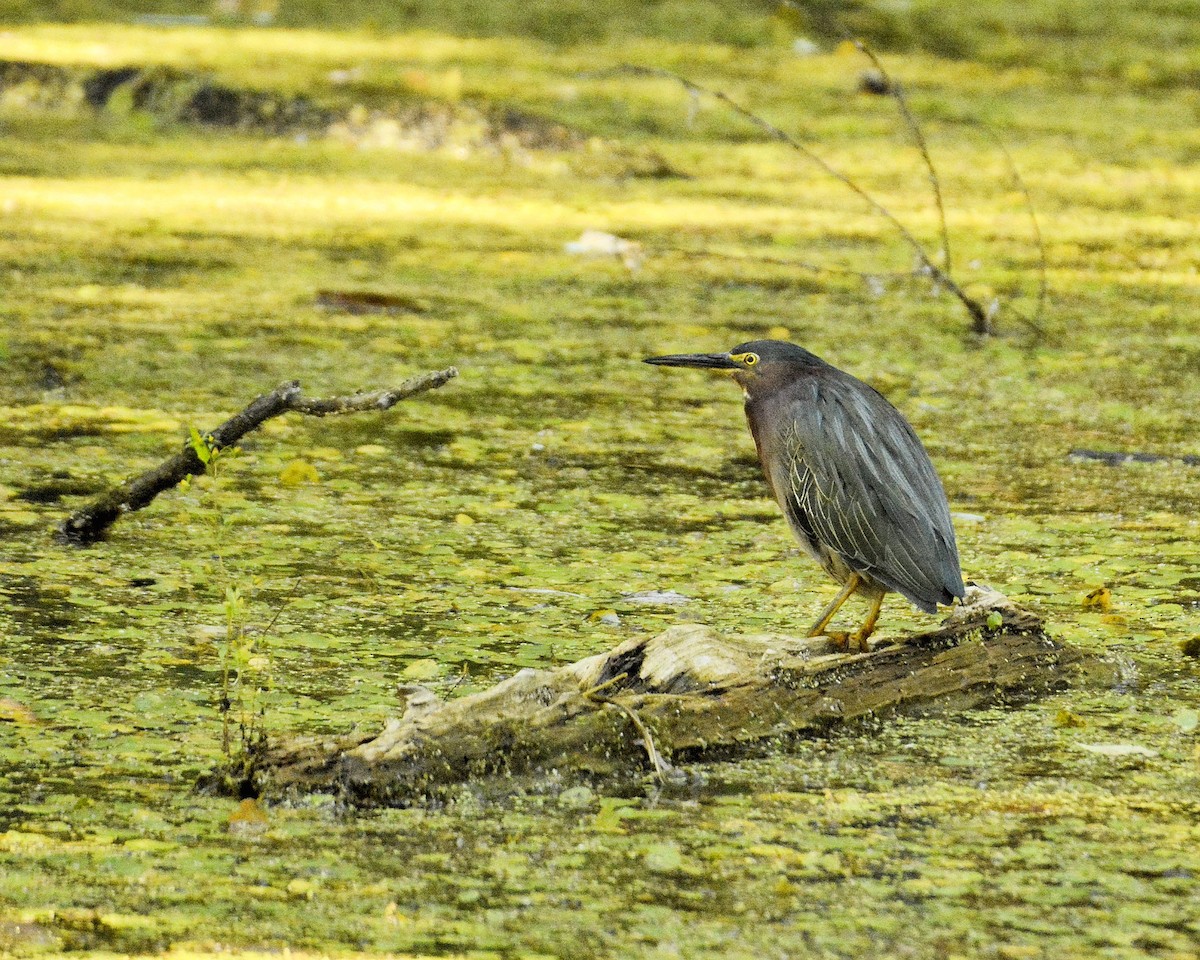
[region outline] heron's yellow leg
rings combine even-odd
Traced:
[[[815,637],[824,634],[831,620],[843,604],[860,586],[861,580],[857,573],[851,573],[840,592],[826,608],[808,633],[808,637]]]
[[[872,598],[870,607],[866,618],[859,629],[848,638],[847,649],[853,651],[866,652],[868,639],[873,632],[879,617],[884,597],[884,593],[880,593]]]

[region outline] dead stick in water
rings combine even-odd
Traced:
[[[316,416],[387,410],[401,400],[443,385],[458,375],[455,367],[414,376],[393,389],[333,398],[305,398],[297,381],[285,382],[270,393],[257,398],[244,409],[204,436],[204,443],[211,449],[228,448],[268,420],[287,412]],[[180,452],[152,469],[99,496],[67,518],[59,529],[59,540],[76,545],[90,544],[101,538],[110,526],[123,515],[143,508],[162,492],[172,488],[188,476],[205,474],[206,465],[190,439]]]
[[[753,111],[743,106],[723,91],[703,86],[669,69],[624,64],[619,67],[588,74],[599,77],[623,74],[667,79],[677,83],[694,96],[708,96],[723,104],[733,112],[813,163],[828,175],[839,181],[857,195],[892,226],[914,253],[924,273],[946,288],[960,301],[971,317],[973,332],[984,335],[994,333],[987,308],[964,291],[950,274],[949,269],[938,265],[924,246],[892,212],[851,178],[836,168],[799,140]],[[902,102],[906,115],[910,119],[906,103]],[[922,155],[928,161],[928,153],[926,149]],[[936,196],[940,204],[940,186]]]

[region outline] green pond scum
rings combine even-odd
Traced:
[[[1188,1],[814,4],[614,3],[321,4],[17,3],[0,32],[0,896],[0,956],[208,954],[510,958],[1189,958],[1200,942],[1200,469],[1183,458],[1200,453],[1199,23]],[[778,744],[755,757],[697,766],[687,789],[613,796],[584,785],[486,797],[469,788],[438,805],[355,814],[325,798],[261,808],[194,789],[240,739],[375,728],[400,709],[395,687],[418,682],[449,698],[484,689],[519,668],[555,666],[686,620],[729,632],[793,632],[806,626],[837,589],[798,550],[761,481],[735,387],[702,374],[648,369],[643,356],[719,348],[758,337],[789,338],[876,386],[910,419],[940,470],[952,504],[965,573],[1039,612],[1054,634],[1107,666],[1045,700],[872,721],[830,736]],[[90,496],[157,463],[279,383],[297,378],[312,397],[378,389],[453,364],[460,378],[375,416],[278,418],[87,548],[56,543],[55,525]],[[858,91],[863,58],[839,43],[838,14],[880,52],[921,122],[941,179],[956,277],[982,304],[998,300],[997,337],[976,339],[961,305],[912,273],[912,256],[891,226],[835,180],[723,108],[664,80],[607,73],[622,62],[673,69],[730,95],[793,134],[877,197],[933,252],[939,227],[926,172],[891,99]],[[998,142],[1021,170],[1046,240],[1050,300],[1034,327],[1040,261],[1025,203]],[[591,229],[630,241],[625,256],[584,257],[565,248]],[[931,625],[895,596],[884,607],[882,634]],[[1116,466],[1069,456],[1073,448],[1158,454],[1165,459]],[[155,79],[138,97],[120,69]]]

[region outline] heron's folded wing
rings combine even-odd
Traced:
[[[838,553],[851,568],[865,573],[928,610],[964,593],[952,525],[942,485],[925,450],[907,422],[880,394],[848,376],[828,374],[799,381],[787,396],[789,418],[779,439],[786,452],[787,475],[774,478],[777,488],[789,491],[787,508],[797,524],[808,528],[816,540]]]

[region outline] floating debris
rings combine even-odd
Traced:
[[[357,315],[370,314],[426,313],[429,309],[428,305],[414,298],[401,294],[390,294],[371,291],[355,290],[318,290],[314,297],[314,304],[320,308]]]
[[[39,721],[31,709],[24,704],[12,698],[0,697],[0,722],[10,722],[21,726],[36,725]]]
[[[547,588],[533,588],[508,586],[503,589],[515,592],[537,595],[553,596],[582,599],[585,598],[583,594]]]
[[[692,599],[673,590],[665,591],[648,591],[622,595],[623,599],[631,603],[650,605],[679,605],[692,602]]]
[[[621,260],[627,269],[633,272],[640,268],[644,260],[644,251],[640,244],[603,231],[588,229],[581,234],[578,240],[569,242],[563,247],[567,253],[588,257],[615,257]]]
[[[1089,752],[1113,758],[1135,757],[1154,758],[1159,756],[1158,752],[1149,748],[1135,744],[1088,744],[1080,743],[1075,745],[1079,749]]]

